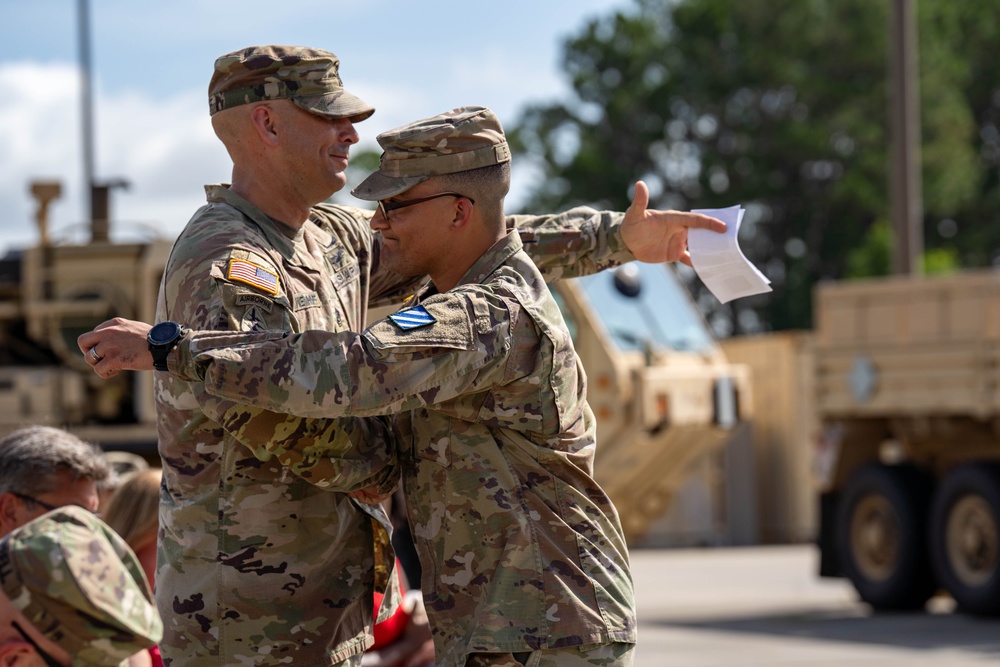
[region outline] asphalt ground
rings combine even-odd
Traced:
[[[932,598],[925,611],[909,613],[875,613],[859,600],[847,580],[818,578],[818,553],[812,545],[691,550],[633,550],[631,556],[639,616],[639,640],[634,667],[924,667],[1000,666],[1000,619],[978,618],[954,612],[954,603],[947,596]]]

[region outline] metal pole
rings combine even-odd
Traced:
[[[87,207],[91,220],[94,219],[93,201],[94,169],[93,126],[93,115],[91,91],[91,68],[89,15],[88,0],[78,0],[79,54],[81,77],[81,104],[83,163],[83,185]]]
[[[889,71],[890,75],[890,193],[891,217],[895,239],[893,258],[893,271],[897,274],[921,275],[923,271],[922,260],[924,250],[919,99],[916,17],[913,0],[892,0],[890,23]]]

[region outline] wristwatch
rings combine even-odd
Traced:
[[[186,333],[186,329],[174,321],[164,321],[153,326],[147,334],[148,348],[152,356],[154,368],[159,371],[167,371],[167,357],[169,353],[176,345],[179,339]]]

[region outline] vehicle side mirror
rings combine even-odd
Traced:
[[[624,296],[630,298],[634,298],[638,297],[642,290],[640,274],[638,267],[633,264],[627,264],[616,268],[612,271],[614,284],[617,291]]]

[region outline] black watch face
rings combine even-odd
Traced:
[[[177,339],[180,334],[180,327],[177,323],[170,321],[166,321],[157,324],[152,327],[148,333],[147,338],[150,344],[157,345],[165,345]]]

